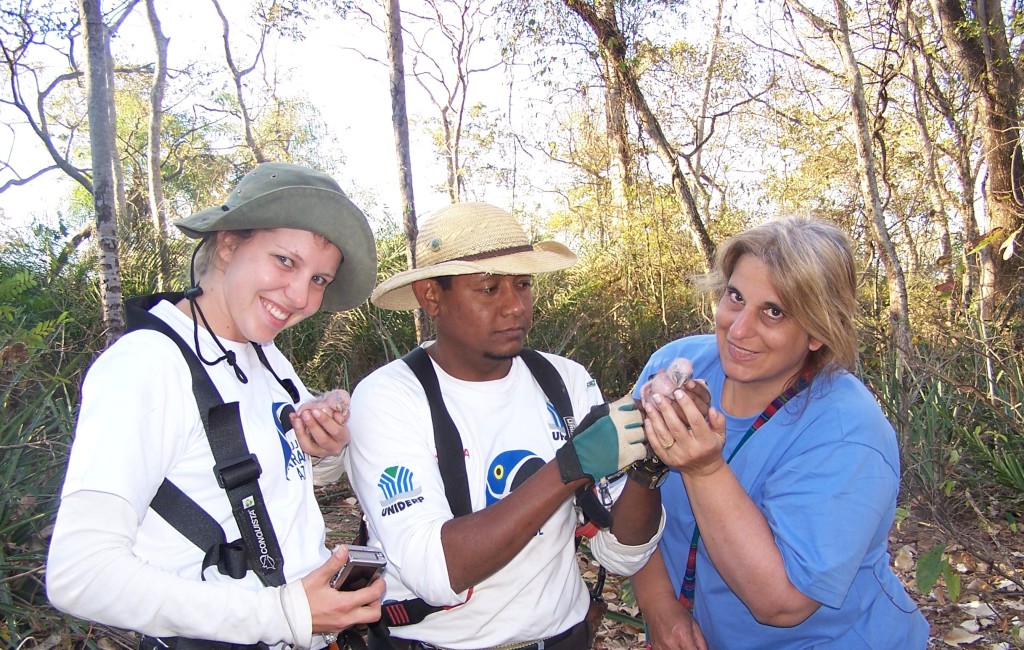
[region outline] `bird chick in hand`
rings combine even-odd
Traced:
[[[296,411],[300,414],[309,409],[319,409],[331,414],[338,414],[343,417],[342,422],[347,421],[349,412],[350,396],[346,390],[342,389],[337,389],[324,393],[313,400],[302,404]]]
[[[693,365],[688,358],[677,357],[664,369],[657,372],[642,386],[640,391],[641,399],[637,401],[637,407],[646,418],[645,404],[650,405],[655,394],[671,400],[677,415],[685,421],[685,417],[681,407],[675,400],[674,393],[678,390],[684,390],[695,403],[702,414],[706,416],[711,403],[710,394],[706,382],[702,379],[692,379]]]
[[[641,395],[642,401],[649,401],[655,393],[671,399],[676,390],[682,388],[691,377],[693,372],[693,366],[689,359],[678,357],[673,360],[666,369],[660,371],[651,377],[641,388]]]

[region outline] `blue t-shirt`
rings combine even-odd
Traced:
[[[734,650],[745,648],[921,649],[927,646],[928,624],[890,567],[887,543],[894,516],[900,477],[896,435],[871,393],[858,379],[843,371],[828,377],[818,377],[753,434],[729,465],[772,529],[790,581],[806,596],[823,604],[808,619],[795,627],[783,628],[760,624],[720,577],[701,542],[698,553],[694,613],[710,648]],[[714,336],[704,335],[674,340],[651,356],[633,393],[636,398],[645,380],[679,356],[692,360],[695,377],[706,379],[715,408],[723,411],[720,401],[725,377]],[[660,547],[672,582],[681,585],[695,523],[680,475],[674,471],[660,490],[668,518]],[[757,417],[737,418],[726,414],[727,428],[724,455],[727,459]]]

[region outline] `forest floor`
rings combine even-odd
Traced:
[[[942,498],[916,499],[909,506],[908,513],[893,529],[890,536],[890,547],[895,570],[929,622],[931,630],[928,648],[953,648],[999,650],[1024,647],[1024,522],[1002,512],[995,497],[980,505],[968,494],[955,499]],[[344,480],[334,486],[319,488],[317,492],[329,531],[329,545],[351,541],[358,526],[360,510],[348,484]],[[929,593],[923,594],[917,588],[915,574],[918,557],[937,545],[943,545],[951,568],[960,578],[960,594],[954,603],[941,577]],[[624,650],[644,647],[643,629],[605,616],[594,647],[598,650]],[[610,575],[603,590],[609,611],[636,618],[639,612],[629,595],[624,601],[620,582]],[[582,571],[589,584],[593,584],[595,567],[581,558]]]

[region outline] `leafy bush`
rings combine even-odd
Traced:
[[[959,324],[930,340],[918,340],[912,367],[898,373],[888,345],[877,339],[867,348],[877,350],[876,354],[863,360],[867,382],[875,392],[900,435],[906,487],[924,494],[951,494],[957,490],[978,487],[998,487],[1012,503],[1024,504],[1024,470],[1020,464],[1024,454],[1024,358],[1013,348],[1013,336],[1009,333],[996,337],[978,335],[979,328],[969,322]]]
[[[0,610],[4,623],[0,631],[0,645],[16,646],[26,638],[56,628],[57,613],[48,608],[42,579],[49,533],[56,510],[74,421],[72,401],[63,382],[31,377],[4,364],[0,402],[6,415],[0,425],[0,540]]]
[[[26,638],[62,626],[62,618],[46,605],[43,575],[48,537],[56,509],[74,423],[74,391],[68,391],[71,377],[76,379],[82,365],[56,348],[68,319],[66,312],[41,320],[26,310],[26,295],[38,284],[33,274],[25,269],[5,277],[0,275],[0,409],[5,414],[0,424],[0,541],[0,645],[17,646]]]

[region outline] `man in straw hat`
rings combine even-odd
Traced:
[[[320,310],[349,310],[364,302],[377,277],[373,234],[363,214],[328,174],[288,163],[264,163],[245,175],[224,203],[175,222],[187,236],[201,240],[194,253],[191,286],[185,291],[127,300],[129,332],[96,359],[83,383],[82,402],[48,559],[46,577],[48,595],[55,606],[80,617],[142,633],[142,650],[324,648],[339,630],[379,618],[382,583],[345,593],[333,589],[329,581],[348,560],[345,548],[327,549],[325,524],[313,492],[313,457],[323,457],[315,471],[342,466],[339,457],[348,440],[346,400],[315,400],[273,341],[277,334]]]
[[[395,361],[367,376],[353,393],[349,474],[366,516],[370,543],[381,545],[388,556],[385,628],[371,629],[370,648],[557,648],[566,650],[589,647],[591,633],[585,620],[591,602],[576,562],[574,535],[578,521],[572,494],[578,489],[600,481],[607,496],[616,498],[611,528],[599,531],[589,542],[595,556],[609,570],[628,576],[640,568],[655,548],[663,519],[658,493],[634,481],[619,480],[609,491],[603,479],[645,457],[640,419],[629,397],[606,406],[596,383],[581,365],[556,355],[535,353],[552,365],[569,396],[572,412],[562,418],[524,358],[524,342],[532,323],[531,275],[566,269],[577,257],[563,245],[550,241],[531,246],[522,227],[509,212],[484,203],[461,203],[443,209],[422,221],[415,248],[419,267],[397,274],[377,286],[370,299],[381,308],[400,310],[422,307],[434,323],[437,339],[420,349],[461,441],[455,453],[465,469],[471,512],[453,517],[451,474],[435,440],[434,416],[424,386],[406,360]]]

